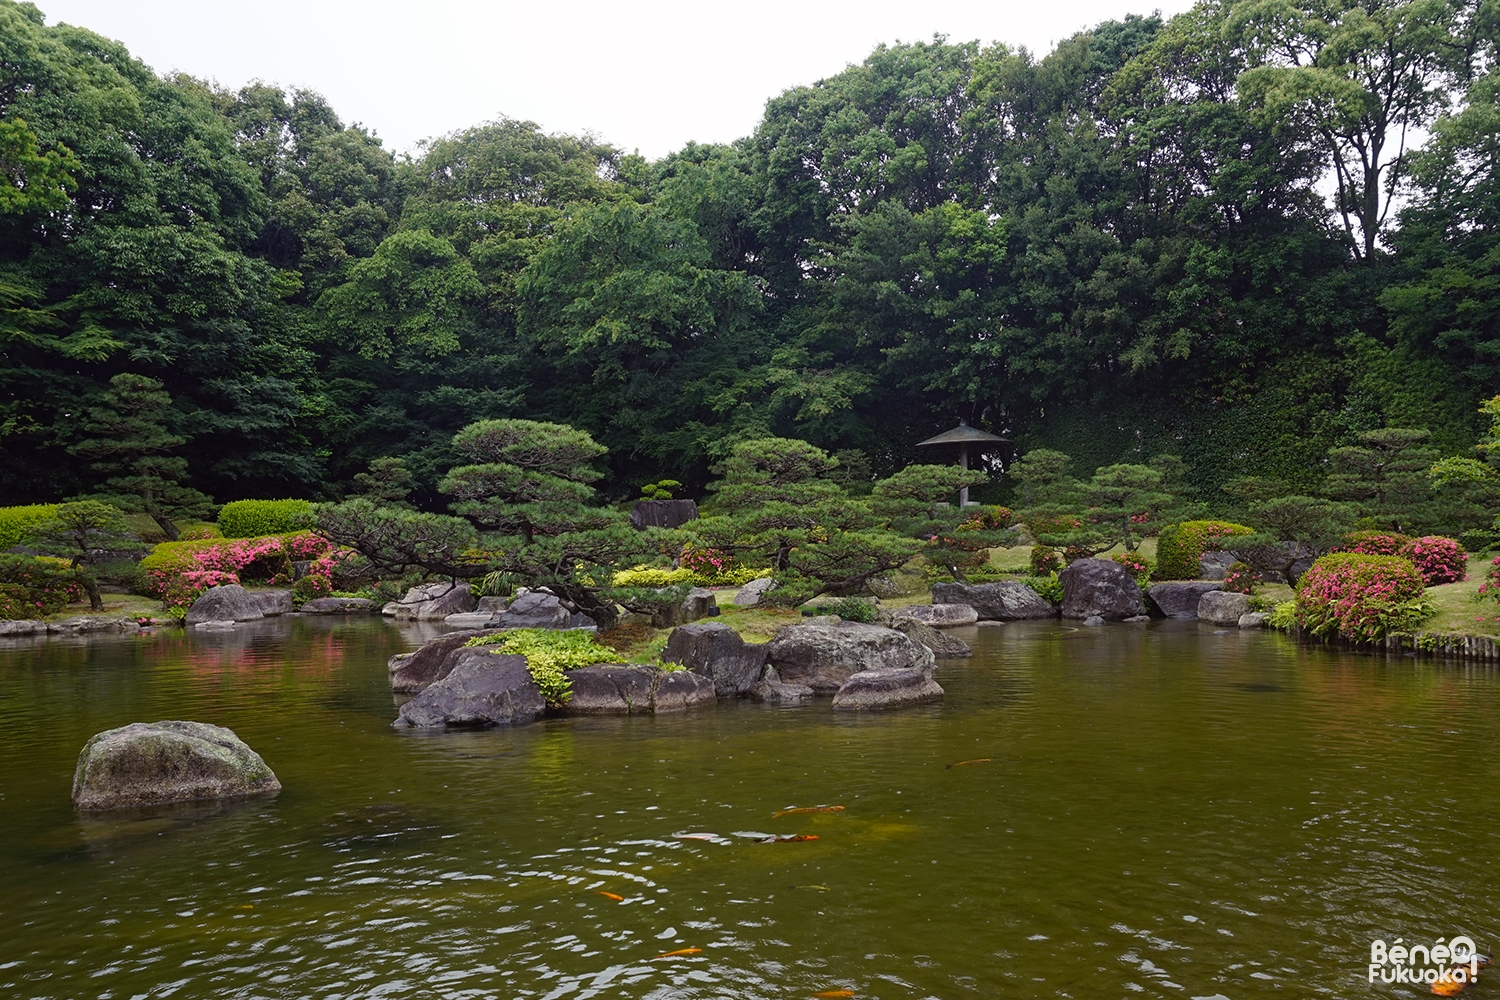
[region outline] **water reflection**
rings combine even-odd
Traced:
[[[1048,623],[965,630],[978,655],[939,666],[945,704],[883,716],[834,715],[823,701],[791,710],[741,703],[673,716],[552,720],[517,730],[395,734],[384,660],[420,640],[420,629],[371,620],[307,619],[261,623],[227,633],[43,640],[0,650],[0,790],[6,851],[0,855],[0,993],[24,996],[788,997],[846,988],[868,997],[1364,995],[1361,960],[1372,937],[1486,935],[1499,917],[1486,889],[1498,809],[1475,791],[1494,769],[1499,686],[1492,671],[1301,649],[1272,634],[1216,631],[1180,622],[1070,630]],[[275,768],[286,789],[276,800],[149,815],[82,817],[66,801],[76,752],[95,730],[162,718],[193,718],[231,726]],[[844,811],[775,815],[791,806],[842,804]]]

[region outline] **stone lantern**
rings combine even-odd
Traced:
[[[959,464],[965,471],[969,469],[969,457],[971,446],[978,455],[992,449],[997,445],[1009,443],[1009,440],[969,426],[965,420],[961,419],[957,427],[920,442],[917,447],[958,445],[959,451]],[[959,491],[959,503],[960,507],[969,505],[967,485]]]

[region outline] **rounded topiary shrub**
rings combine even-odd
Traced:
[[[1300,579],[1297,586],[1297,621],[1302,630],[1324,638],[1337,636],[1350,641],[1372,642],[1392,633],[1413,631],[1432,611],[1423,598],[1425,584],[1421,575],[1409,560],[1396,556],[1338,553],[1319,558]]]
[[[1412,539],[1401,548],[1399,555],[1413,563],[1422,576],[1426,586],[1433,586],[1466,580],[1468,554],[1459,542],[1451,538],[1436,535]]]
[[[1162,580],[1197,579],[1201,572],[1199,561],[1204,552],[1214,550],[1219,539],[1254,533],[1250,527],[1230,522],[1206,521],[1188,521],[1166,527],[1162,530],[1158,539],[1154,578]]]
[[[219,513],[217,521],[219,530],[225,538],[248,538],[299,531],[310,526],[312,519],[312,505],[308,500],[286,499],[282,500],[242,500],[225,504]]]
[[[5,550],[22,543],[36,526],[54,516],[56,511],[56,505],[50,504],[0,507],[0,550]]]

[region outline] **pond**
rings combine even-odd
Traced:
[[[440,733],[395,732],[384,661],[421,638],[382,621],[302,618],[242,627],[232,633],[17,642],[0,649],[0,995],[20,997],[806,997],[837,990],[868,998],[1364,996],[1401,990],[1365,982],[1371,941],[1471,935],[1486,949],[1500,923],[1495,779],[1500,680],[1492,670],[1298,647],[1276,633],[1222,632],[1189,621],[1082,628],[1048,622],[956,631],[976,646],[973,660],[939,663],[945,704],[884,715],[834,715],[826,700],[789,709],[738,702],[666,717],[559,719],[512,730]],[[76,753],[94,731],[164,717],[226,724],[266,758],[286,787],[276,800],[104,819],[77,815],[68,799]],[[775,816],[790,806],[844,806],[843,810]],[[818,838],[766,843],[769,834]]]

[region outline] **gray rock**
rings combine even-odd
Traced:
[[[332,597],[325,597],[311,600],[304,603],[299,610],[304,613],[317,614],[366,614],[375,613],[377,609],[374,601],[362,598]]]
[[[562,710],[565,715],[605,714],[650,714],[653,710],[653,694],[660,671],[648,666],[611,665],[582,667],[567,672],[570,683],[570,694]]]
[[[499,653],[477,647],[463,650],[447,675],[429,686],[401,707],[394,726],[423,728],[516,725],[534,721],[544,714],[546,705],[540,690],[529,674],[525,657]]]
[[[717,613],[717,604],[713,592],[707,588],[693,587],[678,604],[663,609],[653,614],[653,625],[658,628],[669,628],[690,623]]]
[[[428,584],[409,589],[398,604],[395,614],[396,618],[406,620],[442,620],[451,614],[475,611],[475,602],[468,583],[463,581],[446,581]]]
[[[750,581],[741,587],[734,597],[733,602],[736,606],[745,607],[755,606],[760,603],[765,593],[774,586],[774,580],[770,577],[764,577]]]
[[[235,628],[236,624],[233,620],[218,620],[199,622],[191,626],[194,630],[201,631],[226,632],[231,631]]]
[[[396,601],[390,601],[381,606],[380,615],[388,617],[394,617],[401,608],[400,602]]]
[[[1126,623],[1139,623],[1148,622],[1152,620],[1150,615],[1139,615],[1121,620]]]
[[[967,643],[956,637],[945,634],[917,619],[907,616],[898,616],[892,620],[890,627],[905,634],[928,648],[938,659],[971,657],[974,651]]]
[[[977,621],[977,626],[982,628],[989,627],[1003,627],[1006,623],[1002,621],[986,620]]]
[[[698,509],[695,501],[688,499],[674,500],[641,500],[636,503],[630,515],[631,524],[639,531],[649,527],[676,528],[698,517]]]
[[[1270,614],[1263,612],[1247,612],[1239,617],[1237,624],[1240,629],[1250,629],[1266,627],[1266,623]]]
[[[657,713],[676,711],[713,703],[716,698],[714,682],[695,673],[684,671],[662,671],[653,698],[653,711]]]
[[[1205,593],[1221,589],[1217,582],[1165,582],[1152,585],[1147,592],[1150,601],[1166,617],[1177,619],[1196,619],[1199,599]]]
[[[940,700],[944,697],[944,691],[932,678],[929,672],[919,669],[889,669],[864,671],[853,675],[837,690],[831,706],[836,710],[868,710],[891,709]]]
[[[388,674],[392,691],[396,693],[415,693],[448,676],[468,641],[478,636],[493,634],[494,630],[482,631],[466,631],[444,634],[426,643],[414,651],[394,656],[388,660]]]
[[[1022,620],[1056,617],[1057,611],[1051,604],[1026,585],[1016,581],[1003,581],[975,585],[939,583],[933,586],[933,603],[938,604],[965,604],[975,609],[979,620]]]
[[[574,617],[574,612],[564,606],[557,596],[542,591],[529,591],[516,597],[505,612],[495,616],[490,622],[495,628],[527,628],[564,629],[569,627]]]
[[[1237,560],[1233,553],[1215,550],[1204,552],[1199,558],[1200,576],[1203,580],[1216,581],[1221,581],[1225,578],[1228,568]]]
[[[287,589],[272,590],[252,592],[251,596],[260,608],[262,615],[268,617],[291,613],[294,609],[292,591]]]
[[[816,694],[833,694],[854,673],[876,669],[930,668],[934,659],[931,650],[900,632],[879,626],[844,622],[837,624],[798,624],[785,627],[768,644],[767,659],[776,669],[782,682],[811,687]]]
[[[1093,615],[1084,619],[1082,623],[1084,626],[1095,627],[1105,625],[1105,619],[1097,615]]]
[[[476,611],[498,614],[507,610],[508,602],[505,597],[491,595],[478,598]]]
[[[1198,620],[1218,625],[1237,625],[1241,616],[1249,613],[1249,597],[1245,594],[1222,591],[1213,591],[1204,594],[1201,598],[1197,611]]]
[[[475,611],[452,614],[447,616],[443,620],[445,624],[451,627],[466,629],[472,629],[481,628],[488,624],[493,616],[489,611]]]
[[[934,628],[958,627],[976,624],[979,617],[977,610],[969,604],[957,604],[935,603],[928,605],[913,605],[900,608],[893,612],[893,618],[910,618]]]
[[[53,634],[73,635],[103,633],[118,633],[138,630],[140,626],[133,620],[114,617],[94,616],[83,616],[46,623],[46,631]]]
[[[1123,566],[1111,560],[1087,558],[1075,560],[1058,573],[1064,590],[1062,613],[1063,618],[1082,619],[1097,616],[1109,620],[1119,620],[1145,613],[1143,596],[1134,578]]]
[[[47,632],[47,623],[39,620],[0,620],[0,637],[16,637],[43,634]]]
[[[210,621],[247,621],[258,620],[264,617],[259,601],[241,586],[236,584],[227,584],[210,588],[198,597],[187,611],[185,623],[189,625]]]
[[[176,802],[242,798],[280,792],[280,782],[261,758],[227,728],[191,721],[163,721],[149,724],[137,723],[99,733],[88,741],[79,757],[73,781],[72,800],[80,809],[93,810],[140,807]]]
[[[746,643],[736,631],[727,625],[719,622],[699,622],[678,627],[671,633],[661,657],[664,662],[681,664],[693,673],[711,679],[717,697],[738,697],[747,694],[760,682],[765,669],[767,644]]]
[[[782,703],[793,703],[811,699],[815,693],[811,687],[803,684],[790,684],[783,682],[774,667],[767,665],[761,679],[749,693],[754,700],[763,702]]]

